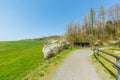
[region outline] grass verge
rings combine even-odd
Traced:
[[[117,71],[112,64],[100,57],[99,58],[99,62],[98,59],[96,56],[92,55],[91,58],[91,59],[93,63],[94,64],[95,64],[97,71],[102,79],[103,80],[117,80]],[[116,63],[115,59],[114,58],[102,53],[98,53],[100,54],[113,62]],[[109,47],[107,51],[106,49],[105,52],[108,52],[112,54],[115,54],[119,56],[120,54],[118,55],[118,54],[113,52],[112,50],[111,52],[111,46],[109,50]],[[115,47],[114,50],[116,50]],[[113,51],[113,48],[112,49]]]
[[[62,64],[63,59],[73,51],[77,49],[75,48],[71,48],[73,49],[68,49],[61,52],[56,56],[52,58],[49,60],[47,60],[38,67],[35,71],[31,73],[22,80],[50,80],[53,75],[55,71],[58,66],[58,64],[59,66],[61,62]]]

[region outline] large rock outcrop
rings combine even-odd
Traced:
[[[61,51],[69,47],[69,43],[64,40],[49,40],[44,46],[42,52],[43,50],[44,57],[47,58],[45,59],[50,58],[54,56],[60,52]]]

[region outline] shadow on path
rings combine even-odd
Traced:
[[[111,76],[115,78],[117,80],[118,76],[116,75],[104,64],[103,63],[101,60],[100,61],[96,55],[94,55],[97,61],[109,72]]]

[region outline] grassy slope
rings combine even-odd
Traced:
[[[73,49],[68,49],[61,52],[59,52],[61,53],[51,59],[43,63],[43,65],[38,67],[36,70],[27,76],[25,76],[27,77],[23,79],[27,80],[50,80],[55,71],[58,66],[59,64],[60,66],[60,64],[67,55],[69,55],[69,53],[73,52],[71,51],[78,49],[76,48],[71,48]]]
[[[40,65],[40,63],[43,59],[42,49],[43,45],[43,41],[35,40],[27,40],[25,41],[18,41],[4,42],[0,42],[0,80],[20,80],[21,78],[25,76],[36,68],[36,67]]]
[[[113,65],[102,58],[101,57],[99,58],[103,64],[101,64],[96,59],[94,56],[92,56],[92,60],[93,62],[97,66],[97,69],[98,69],[99,73],[100,74],[103,80],[117,80],[117,70],[115,68],[113,68]],[[118,48],[117,49],[114,47],[114,49],[110,47],[109,50],[106,50],[106,52],[110,52],[111,54],[115,54],[117,55],[120,56],[120,54],[115,53],[111,52],[111,48],[112,50],[118,50]],[[107,55],[100,53],[102,55],[112,61],[112,62],[115,62],[115,59]],[[120,48],[119,49],[120,50]],[[103,64],[104,64],[104,65]],[[104,74],[104,75],[103,75]]]

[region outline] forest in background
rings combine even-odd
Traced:
[[[97,11],[95,11],[92,7],[87,14],[83,16],[83,23],[81,26],[80,23],[72,21],[73,22],[68,23],[66,31],[65,36],[66,39],[73,44],[76,42],[91,42],[89,43],[93,44],[97,41],[99,41],[101,44],[102,46],[103,42],[105,42],[111,40],[117,41],[115,40],[120,40],[120,4],[117,4],[112,6],[108,9],[104,9],[106,8],[104,6],[100,6],[99,10]]]

